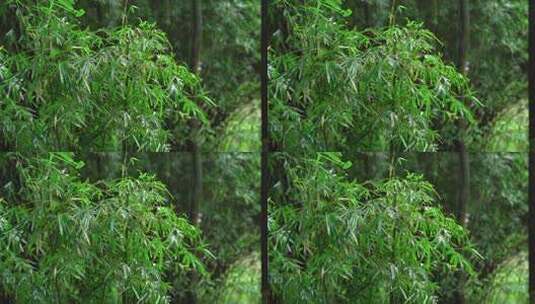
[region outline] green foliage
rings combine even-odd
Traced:
[[[0,133],[4,138],[4,146],[11,150],[25,150],[32,146],[44,151],[55,150],[79,150],[82,145],[87,150],[117,150],[121,149],[163,151],[183,145],[190,134],[189,119],[195,118],[208,125],[206,115],[198,104],[211,104],[210,100],[203,93],[199,79],[183,66],[176,63],[170,52],[169,44],[165,35],[152,24],[141,22],[136,26],[123,26],[116,29],[92,31],[79,28],[78,11],[72,9],[72,1],[48,1],[37,5],[16,4],[17,18],[17,27],[21,29],[13,42],[6,42],[1,56],[0,87],[4,97],[0,102]],[[14,5],[11,0],[6,5]]]
[[[218,101],[218,108],[209,109],[209,115],[214,118],[214,124],[226,129],[228,123],[232,124],[232,115],[238,112],[253,108],[259,111],[260,107],[260,30],[261,26],[260,13],[260,2],[255,0],[205,0],[205,17],[206,21],[203,58],[203,79],[209,91]],[[260,136],[258,132],[254,140],[260,144]],[[260,121],[256,119],[256,125],[260,126]],[[254,119],[255,115],[251,115],[250,121]],[[249,150],[232,150],[236,151],[251,151]]]
[[[511,250],[517,254],[527,239],[528,189],[528,164],[527,155],[512,153],[503,153],[501,154],[485,154],[473,156],[473,178],[472,213],[480,215],[469,222],[469,226],[478,242],[478,247],[490,256],[494,257],[499,263],[511,255]],[[501,223],[498,228],[495,223]]]
[[[57,153],[27,157],[17,154],[6,156],[0,170],[0,212],[0,243],[11,237],[9,247],[0,249],[0,302],[6,299],[22,303],[157,303],[189,301],[193,294],[201,301],[258,301],[260,297],[258,282],[260,268],[252,259],[258,259],[258,202],[259,158],[253,154],[210,156],[203,160],[203,189],[198,227],[190,224],[183,213],[190,212],[192,167],[189,156],[181,160],[174,159],[175,154],[144,154],[135,165],[124,163],[134,152],[182,150],[195,141],[201,149],[217,147],[226,151],[259,149],[258,73],[260,21],[260,2],[251,0],[202,1],[203,25],[200,74],[195,76],[188,69],[191,45],[191,2],[151,1],[49,0],[45,1],[9,0],[0,4],[0,122],[0,149],[10,151],[77,151],[77,158],[90,162],[86,167],[70,154]],[[206,250],[205,241],[209,243],[214,256]],[[100,156],[92,160],[93,152]]]
[[[201,239],[200,231],[189,223],[183,216],[177,215],[167,201],[168,193],[165,186],[150,175],[140,173],[138,177],[125,177],[107,182],[93,183],[81,180],[78,172],[85,165],[81,162],[74,160],[72,153],[51,153],[42,157],[24,157],[20,155],[7,155],[2,162],[14,162],[20,175],[20,189],[15,189],[12,183],[5,185],[5,199],[0,198],[0,239],[5,246],[0,249],[0,287],[19,303],[140,303],[168,303],[172,280],[187,280],[187,274],[194,270],[205,275],[204,265],[197,256],[211,256]]]
[[[492,132],[502,113],[519,106],[527,96],[528,42],[527,38],[528,22],[528,2],[521,0],[469,0],[470,26],[470,42],[467,50],[468,70],[468,77],[479,98],[486,106],[473,109],[477,123],[482,135],[476,141],[474,148],[479,149],[488,141],[487,135]],[[344,0],[344,6],[352,10],[351,26],[360,31],[370,27],[376,28],[388,25],[392,21],[402,26],[414,19],[424,23],[425,28],[433,32],[443,43],[438,48],[444,55],[444,60],[449,63],[458,63],[459,23],[459,1],[419,0],[392,1],[388,0]],[[506,147],[498,151],[518,151],[511,147]],[[496,151],[493,147],[486,147],[482,149]],[[391,13],[395,13],[394,18],[389,18]],[[391,7],[394,2],[396,9]]]
[[[207,150],[228,151],[251,151],[248,144],[243,146],[228,143],[242,140],[241,134],[236,132],[235,121],[244,119],[252,122],[256,117],[253,109],[259,110],[259,95],[260,75],[259,71],[260,53],[260,2],[255,0],[202,0],[203,25],[202,42],[200,53],[200,76],[203,80],[203,87],[209,96],[217,102],[215,107],[203,107],[212,129],[206,140]],[[191,59],[191,26],[192,10],[191,1],[172,1],[142,0],[126,2],[121,0],[83,0],[78,2],[87,12],[83,19],[85,23],[95,28],[118,26],[124,21],[134,23],[139,19],[155,22],[167,35],[177,61],[189,63]],[[259,134],[254,134],[250,140],[260,143]],[[122,17],[127,11],[127,18]],[[254,124],[259,126],[258,119]]]
[[[206,262],[206,266],[210,271],[210,279],[212,286],[212,291],[206,291],[200,302],[213,303],[256,303],[260,301],[260,258],[258,251],[260,240],[260,232],[258,222],[260,211],[260,155],[256,153],[218,153],[204,156],[207,161],[205,167],[210,169],[204,180],[205,193],[201,210],[203,217],[200,227],[204,235],[209,242],[211,251],[216,253],[217,258]]]
[[[500,267],[510,259],[522,253],[525,249],[528,234],[527,227],[528,201],[527,194],[528,172],[527,155],[520,153],[470,153],[470,198],[465,207],[466,214],[465,229],[469,231],[471,242],[484,259],[475,257],[471,261],[478,278],[476,284],[468,284],[464,289],[469,302],[488,302],[486,294],[495,289],[508,289],[507,282],[502,280],[494,281],[494,276],[500,271]],[[459,209],[458,197],[459,193],[459,156],[457,152],[425,153],[408,152],[401,154],[402,161],[396,162],[394,172],[403,172],[407,171],[422,174],[439,194],[437,201],[444,209],[447,214],[456,214]],[[349,173],[349,177],[361,182],[371,180],[376,182],[388,177],[391,171],[388,153],[361,153],[351,155],[351,160],[354,164]],[[455,303],[455,291],[459,285],[458,279],[447,272],[436,272],[433,279],[440,285],[439,298],[446,303]]]
[[[478,111],[480,126],[491,126],[500,113],[512,107],[521,107],[528,95],[527,86],[528,38],[528,3],[521,0],[475,0],[472,7],[473,24],[472,41],[472,48],[469,54],[471,68],[469,76],[481,99],[485,101],[486,106]],[[505,149],[499,151],[516,151]]]
[[[207,216],[201,225],[206,236],[212,240],[214,251],[217,247],[219,263],[228,266],[243,258],[244,254],[258,250],[259,238],[258,216],[260,212],[259,198],[260,176],[260,155],[253,153],[220,153],[206,159],[212,160],[206,164],[211,169],[205,179],[205,193],[204,197],[205,203],[201,210]]]
[[[253,106],[246,106],[232,114],[227,120],[225,128],[225,134],[218,140],[220,147],[216,150],[221,151],[232,152],[236,151],[245,152],[257,152],[261,150],[260,133],[260,129],[261,115],[258,103],[254,103]]]
[[[256,252],[249,256],[245,256],[232,265],[230,267],[222,281],[221,285],[216,288],[217,291],[208,298],[203,298],[203,302],[210,303],[222,303],[226,304],[241,303],[261,303],[260,280],[261,267],[259,254]]]
[[[243,153],[202,153],[203,183],[202,201],[199,205],[200,222],[198,226],[215,259],[203,259],[207,274],[198,285],[186,280],[176,280],[173,290],[195,290],[200,303],[219,303],[228,297],[231,304],[233,298],[240,297],[260,299],[258,286],[251,286],[255,282],[243,283],[254,277],[259,280],[261,271],[253,262],[254,257],[258,258],[259,234],[258,217],[260,212],[259,195],[260,173],[260,158],[258,153]],[[192,154],[188,152],[156,153],[141,152],[130,155],[136,158],[136,164],[129,166],[127,174],[134,177],[138,171],[154,173],[165,184],[171,193],[170,203],[175,207],[177,213],[189,213],[192,190]],[[83,173],[86,177],[95,182],[105,179],[120,177],[123,170],[121,153],[90,153],[87,157],[87,165]],[[244,281],[236,281],[238,274],[244,272]],[[182,298],[178,303],[190,303],[187,299]],[[245,285],[238,287],[241,283]]]
[[[436,204],[436,194],[432,186],[419,176],[409,174],[402,178],[394,177],[374,182],[359,183],[348,179],[345,171],[351,167],[351,163],[342,161],[338,153],[318,153],[316,157],[296,160],[284,155],[277,155],[285,163],[289,186],[285,189],[282,184],[275,184],[270,200],[269,213],[270,274],[274,292],[286,303],[384,303],[393,297],[404,303],[435,303],[438,287],[432,274],[437,271],[453,272],[459,269],[473,275],[472,266],[466,258],[477,254],[468,240],[467,232],[452,219],[446,216]]]
[[[503,303],[514,303],[525,304],[529,303],[528,292],[527,288],[529,275],[528,270],[528,261],[527,252],[512,257],[503,263],[496,272],[490,284],[485,288],[486,294],[486,303],[494,304]]]
[[[486,141],[482,143],[485,150],[495,152],[501,152],[505,151],[510,152],[527,152],[529,147],[528,134],[528,125],[529,127],[527,100],[523,101],[518,103],[515,103],[507,108],[497,115],[489,131],[486,135]]]
[[[306,148],[314,150],[382,150],[393,148],[400,150],[435,150],[439,141],[438,129],[453,125],[461,117],[473,123],[473,115],[465,104],[477,104],[467,80],[451,66],[444,63],[435,48],[436,40],[430,32],[422,29],[418,23],[409,23],[404,27],[392,27],[361,32],[349,29],[346,23],[346,11],[339,6],[339,1],[310,0],[300,7],[285,1],[276,1],[272,8],[276,15],[285,17],[283,21],[272,18],[283,24],[274,34],[269,63],[270,91],[270,128],[273,139],[281,148],[291,150]]]

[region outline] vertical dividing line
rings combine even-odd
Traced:
[[[266,304],[271,302],[271,294],[268,277],[268,194],[269,180],[268,157],[269,142],[268,129],[268,86],[267,63],[268,33],[267,15],[268,7],[268,0],[262,0],[261,7],[261,139],[262,143],[261,154],[261,218],[260,222],[261,242],[261,281],[262,303]]]
[[[528,67],[529,91],[529,171],[529,191],[528,195],[529,205],[528,233],[529,245],[529,304],[535,304],[535,28],[535,0],[530,0],[529,5],[529,63]]]

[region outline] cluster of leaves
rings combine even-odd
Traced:
[[[18,154],[3,155],[2,164],[16,164],[20,185],[16,186],[11,182],[3,185],[4,195],[0,199],[0,242],[5,245],[0,248],[0,285],[3,292],[20,303],[115,303],[119,302],[168,303],[172,280],[187,280],[187,274],[194,270],[204,275],[204,266],[197,256],[211,256],[201,239],[200,231],[181,216],[177,215],[174,210],[167,202],[168,193],[164,185],[151,176],[141,172],[137,178],[127,177],[107,182],[93,183],[81,180],[78,172],[85,164],[74,159],[71,153],[50,153],[42,157],[24,157]]]
[[[350,149],[369,150],[384,150],[392,147],[398,150],[435,150],[439,140],[438,129],[453,125],[461,117],[472,123],[474,118],[466,105],[479,103],[473,95],[467,79],[457,72],[455,67],[445,64],[435,50],[436,39],[431,32],[423,29],[419,23],[409,23],[403,27],[392,26],[382,29],[362,31],[351,30],[347,25],[346,16],[351,13],[341,8],[340,1],[311,0],[297,6],[288,1],[274,1],[272,8],[284,21],[274,20],[274,24],[283,23],[273,35],[269,64],[270,92],[270,130],[274,141],[282,149],[306,148],[342,151]]]
[[[215,259],[203,259],[208,275],[198,284],[194,285],[185,280],[181,286],[175,286],[176,290],[194,288],[200,303],[234,303],[232,299],[243,297],[260,299],[260,295],[256,280],[252,280],[252,277],[260,278],[259,269],[251,264],[254,256],[258,257],[258,247],[260,235],[258,228],[259,205],[260,159],[257,153],[202,153],[203,181],[202,202],[199,206],[200,220],[198,227],[202,232],[204,240],[209,244],[210,251],[215,255]],[[156,174],[160,180],[166,184],[172,195],[171,202],[179,213],[189,213],[191,207],[188,203],[191,199],[192,166],[191,153],[186,152],[170,153],[143,153],[130,154],[136,159],[135,165],[129,167],[128,175],[133,175],[139,170]],[[91,153],[86,157],[87,165],[84,173],[92,182],[121,176],[121,153]],[[237,272],[246,274],[243,280],[237,280]],[[252,267],[247,271],[245,264]]]
[[[469,1],[471,22],[467,77],[460,75],[450,63],[459,61],[459,22],[450,23],[459,13],[458,2],[442,2],[435,0],[392,1],[386,0],[305,0],[298,5],[291,1],[279,0],[272,5],[274,30],[270,55],[270,126],[276,148],[295,152],[299,149],[341,151],[351,155],[360,150],[423,151],[449,148],[461,129],[454,123],[460,119],[468,121],[473,146],[496,151],[525,151],[527,118],[525,69],[527,60],[526,44],[527,2],[519,0]],[[365,303],[433,302],[433,295],[446,303],[462,293],[472,301],[491,301],[485,293],[492,293],[495,301],[499,301],[496,292],[511,287],[499,272],[504,267],[523,273],[521,267],[503,266],[512,256],[519,261],[526,242],[526,192],[527,168],[524,156],[511,154],[482,155],[469,154],[471,196],[466,205],[460,205],[458,184],[450,181],[460,170],[458,153],[433,154],[436,163],[419,160],[428,156],[420,153],[407,166],[411,172],[421,171],[444,197],[438,198],[429,194],[428,184],[411,176],[394,176],[388,153],[381,153],[375,165],[366,156],[365,167],[349,168],[350,178],[330,166],[324,173],[315,175],[307,171],[317,165],[313,159],[288,162],[286,169],[290,174],[289,178],[280,173],[280,162],[274,167],[276,186],[270,212],[271,246],[277,249],[271,258],[281,262],[272,267],[277,295],[296,301],[343,302],[348,299]],[[473,255],[470,261],[483,284],[467,284],[447,266],[457,263],[436,251],[427,255],[436,268],[414,261],[423,250],[413,250],[425,228],[400,230],[411,236],[396,244],[397,233],[382,233],[380,228],[397,226],[397,219],[408,213],[384,203],[375,211],[369,204],[389,195],[384,187],[395,190],[390,201],[408,201],[407,197],[424,206],[441,204],[448,213],[456,213],[466,207],[465,229],[471,231],[470,240],[486,258]],[[423,272],[429,275],[430,288],[424,284],[413,290],[402,285],[394,292],[395,275],[388,282],[386,273],[395,255],[390,256],[375,243],[399,245],[393,269],[402,269],[408,265],[422,265]],[[363,206],[362,225],[362,246],[358,250],[346,244],[351,236],[347,229],[352,224],[343,217],[349,203]],[[426,223],[422,209],[415,208],[406,219]],[[377,261],[364,255],[367,245],[379,248]],[[508,292],[512,298],[526,298],[525,289]],[[482,108],[473,95],[472,85],[486,105]],[[450,244],[462,254],[466,248],[454,241]],[[357,176],[362,178],[363,183],[347,181]],[[336,178],[342,181],[328,183],[326,179]],[[428,31],[411,19],[423,22]],[[356,195],[346,189],[361,189]],[[464,235],[463,229],[447,218]],[[432,199],[418,199],[426,193]],[[388,188],[389,183],[405,185]]]
[[[235,121],[253,121],[255,126],[259,126],[257,112],[249,110],[253,108],[259,110],[259,93],[260,75],[259,71],[260,53],[260,2],[255,0],[202,0],[202,45],[200,50],[201,76],[206,92],[217,102],[217,106],[203,107],[210,122],[211,130],[207,143],[212,150],[225,151],[259,151],[258,144],[241,146],[234,144],[228,146],[227,141],[242,141],[241,135],[246,134],[245,140],[254,143],[260,143],[258,129],[244,129],[239,133],[235,133]],[[123,23],[123,13],[127,10],[128,16],[127,21],[131,23],[139,18],[155,22],[166,33],[177,60],[181,62],[191,62],[191,26],[192,10],[191,1],[142,0],[126,2],[122,0],[82,0],[77,3],[87,11],[83,21],[94,28],[111,27]],[[221,135],[225,138],[225,142],[220,143]]]
[[[468,74],[471,84],[477,92],[478,98],[484,102],[485,106],[474,109],[478,128],[479,137],[475,137],[476,141],[474,148],[496,151],[496,147],[490,147],[486,145],[492,135],[492,129],[503,127],[500,114],[520,105],[527,96],[527,75],[528,49],[527,45],[528,15],[528,2],[521,0],[470,0],[469,4],[470,22],[470,41],[467,56],[469,65]],[[387,25],[393,20],[400,25],[406,24],[408,19],[424,22],[426,27],[444,43],[438,49],[444,53],[445,62],[458,62],[459,22],[451,22],[459,17],[459,2],[454,1],[422,0],[397,1],[383,0],[344,0],[344,6],[352,10],[351,26],[359,30],[371,27],[379,27]],[[506,147],[499,151],[516,151],[514,147]],[[389,13],[395,13],[394,18],[389,18]],[[527,113],[527,107],[523,110]]]
[[[488,302],[486,293],[494,293],[493,289],[507,289],[507,281],[494,279],[497,274],[508,260],[521,254],[526,248],[528,211],[527,187],[528,173],[527,156],[520,153],[470,153],[470,198],[466,206],[466,221],[463,226],[470,232],[470,239],[484,259],[476,258],[471,261],[479,279],[465,288],[467,298],[474,302]],[[402,172],[408,171],[423,175],[440,195],[437,201],[443,207],[447,214],[456,214],[459,208],[458,196],[459,183],[455,178],[459,173],[459,156],[457,152],[424,153],[401,153],[403,159],[396,163],[396,171]],[[390,164],[387,153],[359,153],[349,157],[354,164],[349,173],[350,177],[362,181],[370,180],[377,181],[388,177]],[[455,301],[452,296],[459,283],[449,272],[435,273],[435,281],[441,285],[440,298],[444,301]],[[508,270],[514,271],[513,267]]]
[[[73,9],[73,0],[51,1],[26,5],[26,1],[9,1],[1,6],[0,14],[4,17],[13,12],[17,17],[12,29],[5,35],[4,48],[0,47],[0,89],[3,97],[0,103],[0,134],[3,139],[2,144],[10,150],[19,150],[34,146],[44,151],[77,150],[82,146],[87,150],[117,150],[121,149],[163,151],[184,145],[191,132],[189,120],[195,118],[208,126],[206,115],[198,104],[212,104],[201,88],[200,80],[185,67],[175,62],[165,35],[152,24],[142,22],[135,26],[123,26],[117,29],[90,31],[79,27],[79,17],[84,11]]]
[[[212,141],[227,150],[258,150],[258,111],[254,109],[258,98],[258,38],[260,31],[259,2],[250,0],[203,1],[204,32],[200,75],[193,75],[182,63],[189,58],[191,29],[190,19],[190,2],[136,1],[137,8],[125,1],[76,1],[84,10],[75,8],[73,0],[51,0],[45,1],[9,0],[0,5],[0,91],[3,97],[0,101],[0,146],[1,150],[24,151],[31,147],[41,151],[85,151],[77,157],[90,156],[92,151],[166,151],[183,149],[193,138],[200,146],[209,134],[228,134]],[[181,213],[188,210],[190,173],[189,154],[182,162],[172,158],[177,154],[154,154],[141,164],[166,177],[165,181],[176,197],[169,197],[165,186],[153,176],[137,172],[133,166],[123,166],[127,154],[109,153],[85,167],[67,154],[54,153],[32,157],[10,156],[7,163],[19,163],[15,177],[5,179],[6,193],[0,192],[0,238],[12,242],[0,255],[0,298],[22,302],[156,303],[181,300],[195,296],[201,301],[229,301],[259,299],[258,264],[236,262],[246,256],[257,259],[257,234],[259,159],[249,154],[224,156],[202,164],[216,167],[203,179],[205,199],[199,208],[204,218],[198,227],[192,226]],[[201,239],[201,232],[217,252],[217,258],[212,257]],[[237,280],[237,273],[247,270],[248,280]],[[217,105],[212,104],[205,87],[219,100]],[[150,22],[138,21],[135,16],[155,21],[163,32]],[[83,182],[84,175],[91,179]]]
[[[473,275],[472,267],[466,256],[477,255],[469,241],[465,230],[452,219],[444,214],[435,202],[436,193],[431,185],[418,176],[410,174],[403,178],[393,177],[385,180],[363,183],[349,180],[345,172],[351,167],[351,163],[342,161],[339,153],[318,153],[315,158],[295,160],[284,154],[273,156],[285,161],[289,187],[284,189],[283,183],[275,183],[269,204],[270,280],[276,295],[281,297],[284,302],[299,303],[384,303],[394,298],[404,303],[434,303],[438,286],[433,277],[435,271],[453,272],[459,269]]]

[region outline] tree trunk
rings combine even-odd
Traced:
[[[192,170],[192,190],[190,210],[190,219],[194,225],[199,226],[200,222],[200,217],[199,208],[201,201],[203,192],[202,185],[202,181],[203,177],[202,173],[202,163],[201,154],[199,150],[195,144],[195,150],[191,152]]]
[[[105,19],[104,12],[102,7],[102,3],[98,2],[96,2],[95,5],[96,17],[98,26],[103,24]]]
[[[398,4],[396,0],[390,0],[390,5],[389,3],[390,8],[389,25],[392,26],[395,24],[395,19],[397,11],[397,8]]]
[[[200,74],[200,56],[202,36],[202,13],[201,0],[191,0],[192,8],[192,33],[190,61],[190,67],[195,74]]]
[[[464,142],[462,139],[458,141],[458,146],[459,174],[459,190],[457,204],[456,216],[460,225],[465,226],[466,222],[466,208],[469,201],[470,195],[470,169],[469,156]]]
[[[202,161],[199,144],[200,138],[199,130],[200,126],[198,121],[194,120],[192,124],[192,138],[191,142],[192,164],[192,175],[193,179],[192,188],[192,193],[190,209],[190,217],[194,225],[199,225],[199,206],[201,201],[202,191]],[[200,72],[200,55],[202,31],[202,21],[201,0],[192,0],[192,33],[191,58],[190,65],[193,72],[198,76]]]
[[[459,224],[464,227],[466,224],[466,211],[470,196],[470,172],[469,157],[464,140],[466,126],[464,121],[459,121],[459,136],[457,144],[459,164],[459,179],[458,196],[456,214]],[[467,51],[468,51],[470,39],[470,33],[469,0],[459,0],[459,38],[458,61],[458,67],[463,75],[467,75],[468,71]],[[459,273],[458,287],[455,296],[456,303],[461,304],[466,303],[464,288],[466,279],[464,273]]]
[[[0,303],[6,304],[10,304],[13,303],[11,299],[7,294],[8,293],[4,293],[2,289],[0,287]]]
[[[355,28],[360,30],[365,29],[372,27],[373,20],[372,19],[372,11],[370,5],[369,0],[360,0],[352,4],[348,7],[352,10],[351,22],[350,24],[352,28]]]
[[[470,167],[469,156],[463,139],[459,139],[458,144],[459,174],[458,200],[457,201],[456,216],[460,225],[464,227],[466,226],[466,211],[470,196]],[[458,278],[458,286],[455,295],[455,303],[462,304],[466,303],[464,288],[466,279],[464,273],[459,273]]]
[[[202,199],[202,182],[203,178],[202,171],[202,157],[199,146],[200,138],[200,123],[195,119],[192,123],[191,153],[192,159],[192,191],[191,200],[189,208],[189,215],[193,225],[199,226],[200,220],[199,210]],[[199,76],[200,72],[200,58],[202,35],[202,15],[201,0],[191,0],[192,16],[192,36],[191,43],[190,66],[193,73]],[[196,285],[198,281],[198,275],[195,271],[190,277],[193,288],[187,292],[187,303],[193,304],[197,303]]]
[[[458,66],[462,74],[467,75],[468,73],[468,64],[467,55],[469,47],[470,41],[470,23],[469,4],[469,0],[459,0],[459,38],[458,61]]]
[[[431,30],[435,33],[436,33],[438,24],[438,0],[431,0],[431,6],[432,14],[431,12],[432,18],[432,23]]]
[[[427,29],[431,31],[436,34],[437,12],[437,0],[419,0],[417,1],[417,5],[420,15],[424,15],[424,23]]]
[[[362,4],[363,6],[363,10],[365,23],[365,27],[367,28],[372,26],[371,11],[369,2],[366,0],[364,0]]]
[[[202,202],[202,196],[203,192],[202,185],[202,163],[201,154],[198,146],[194,138],[194,143],[192,144],[191,159],[191,180],[192,192],[190,197],[189,216],[191,221],[194,226],[199,227],[200,223],[200,214],[199,209]],[[199,280],[198,273],[194,271],[190,274],[191,288],[186,294],[186,303],[197,304],[197,299],[196,286]]]

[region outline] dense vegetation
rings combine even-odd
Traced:
[[[250,116],[258,115],[258,77],[254,69],[257,58],[258,32],[258,5],[254,1],[211,3],[204,9],[206,23],[202,48],[197,55],[197,70],[192,68],[190,49],[182,46],[191,44],[191,22],[181,22],[176,26],[169,24],[171,19],[153,20],[172,29],[165,33],[149,21],[141,21],[165,11],[165,18],[186,18],[190,13],[190,5],[183,4],[171,12],[165,7],[141,7],[133,10],[145,18],[125,14],[135,6],[122,7],[122,1],[111,1],[105,5],[97,1],[81,1],[80,6],[96,6],[104,15],[90,14],[73,7],[72,1],[50,1],[36,6],[30,1],[9,1],[1,6],[2,19],[0,29],[2,45],[0,50],[2,89],[5,94],[2,106],[1,138],[3,150],[23,150],[30,145],[37,145],[44,150],[94,150],[98,151],[135,150],[155,151],[184,150],[193,137],[198,141],[206,141],[205,137],[222,136],[242,136],[247,140],[240,146],[233,140],[208,142],[205,149],[253,151],[258,148],[257,125],[252,129]],[[221,33],[214,33],[223,24],[232,23],[236,14],[248,22],[246,27],[240,27],[239,35],[230,44]],[[241,127],[245,134],[235,134],[235,121],[250,122]],[[235,24],[224,35],[236,35]],[[114,19],[106,17],[114,12],[120,15]],[[226,46],[226,52],[220,52],[220,46]],[[200,130],[203,138],[197,138]],[[227,86],[239,88],[231,90]]]
[[[260,1],[254,0],[105,0],[8,0],[0,2],[0,303],[258,303],[260,299],[260,150]],[[267,167],[269,171],[268,226],[268,290],[261,290],[268,303],[527,303],[527,148],[527,3],[523,0],[271,0],[269,4],[268,28],[269,132]]]
[[[232,302],[241,297],[250,302],[258,302],[259,294],[257,216],[259,211],[257,190],[259,170],[257,157],[251,154],[220,154],[206,155],[203,162],[208,169],[204,181],[203,201],[198,211],[201,217],[194,225],[191,220],[191,156],[187,153],[139,153],[131,156],[118,153],[91,153],[81,156],[60,152],[28,157],[15,153],[2,154],[2,207],[0,211],[2,243],[8,245],[0,252],[2,272],[3,302],[12,299],[22,303],[75,302],[112,303],[185,301],[190,304],[193,296],[201,302]],[[245,273],[237,278],[236,273]]]
[[[259,233],[257,227],[259,208],[259,156],[252,152],[259,150],[259,79],[258,75],[260,20],[258,1],[144,1],[54,0],[40,1],[11,0],[0,3],[0,254],[0,303],[257,303],[260,299]]]
[[[275,303],[480,303],[527,303],[527,80],[527,3],[520,1],[412,1],[308,0],[298,4],[293,1],[275,0],[270,5],[269,94],[269,123],[272,153],[270,157],[271,189],[269,203],[269,246],[271,297]]]

